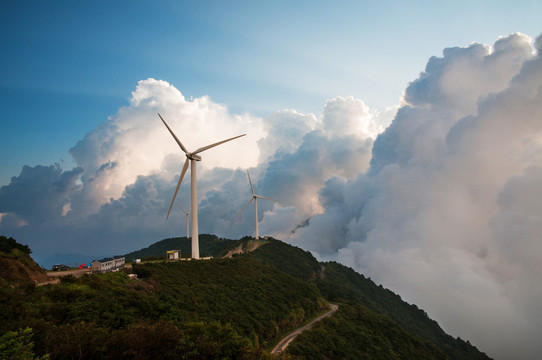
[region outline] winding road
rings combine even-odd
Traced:
[[[338,310],[339,306],[335,304],[330,304],[331,310],[324,314],[318,317],[311,322],[297,329],[283,338],[272,350],[271,353],[275,355],[280,353],[285,350],[290,343],[300,334],[304,331],[309,329],[317,322],[321,320],[334,314]]]

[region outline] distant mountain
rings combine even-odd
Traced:
[[[350,269],[335,262],[320,263],[308,252],[275,239],[254,241],[250,238],[235,240],[220,239],[211,235],[201,235],[200,240],[201,256],[213,256],[213,260],[165,262],[165,251],[175,249],[190,254],[190,242],[187,238],[165,239],[146,248],[126,255],[127,258],[158,258],[115,273],[97,274],[63,278],[60,284],[35,287],[22,284],[3,282],[0,288],[1,309],[0,334],[0,349],[14,338],[33,349],[37,356],[48,355],[52,358],[161,358],[212,359],[216,358],[273,359],[490,359],[468,342],[449,336],[422,310],[401,300],[399,296]],[[338,311],[298,336],[282,355],[274,356],[268,352],[283,336],[329,308],[329,301],[339,305]],[[139,278],[132,281],[125,275],[132,270]]]

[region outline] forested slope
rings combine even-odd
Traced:
[[[134,266],[133,270],[140,279],[130,280],[124,272],[86,275],[79,278],[64,277],[59,285],[33,286],[5,286],[0,289],[1,316],[0,321],[0,335],[26,328],[31,329],[34,350],[37,355],[49,354],[53,358],[150,358],[191,358],[195,359],[236,358],[259,359],[272,357],[265,350],[279,340],[279,335],[298,326],[329,306],[319,294],[315,285],[291,276],[275,268],[245,257],[236,257],[229,259],[215,259],[206,261],[154,262]]]
[[[371,280],[343,265],[333,262],[321,264],[325,267],[325,277],[317,280],[318,287],[322,295],[331,301],[337,301],[346,300],[353,301],[379,314],[387,316],[407,331],[414,336],[426,339],[434,343],[451,359],[489,359],[489,357],[467,342],[459,338],[454,338],[444,332],[436,322],[428,317],[426,312],[414,305],[402,301],[401,297],[389,290],[377,285]]]
[[[488,359],[467,342],[449,336],[421,310],[402,301],[400,297],[350,269],[337,263],[320,263],[308,252],[274,239],[254,245],[249,238],[233,241],[207,236],[208,254],[216,257],[211,260],[168,262],[162,260],[138,264],[121,272],[62,278],[61,284],[36,287],[31,283],[4,282],[0,289],[0,350],[12,348],[31,350],[36,356],[48,355],[53,359],[87,358],[114,359],[216,359],[273,359],[268,351],[283,335],[307,322],[328,307],[328,300],[340,304],[338,311],[298,337],[280,358],[315,359]],[[163,254],[178,244],[166,239],[142,250]],[[230,258],[218,258],[233,248],[248,250]],[[133,271],[139,279],[129,279],[127,273]]]
[[[321,295],[329,301],[343,304],[333,318],[327,319],[294,341],[289,352],[295,355],[310,355],[313,359],[347,358],[354,359],[363,358],[402,359],[411,358],[490,359],[467,341],[447,335],[435,321],[429,318],[426,313],[415,305],[404,302],[400,296],[347,267],[335,262],[320,263],[308,252],[271,238],[270,244],[246,255],[269,265],[273,265],[293,276],[313,282],[318,288]],[[358,357],[362,352],[365,357]],[[358,339],[351,342],[347,339]]]

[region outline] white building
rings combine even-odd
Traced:
[[[91,263],[91,268],[92,272],[99,272],[103,273],[119,269],[124,267],[125,263],[125,257],[117,256],[111,258],[105,258],[101,260],[96,260]]]
[[[181,260],[181,251],[179,250],[168,250],[166,253],[166,260],[171,261],[177,261]]]

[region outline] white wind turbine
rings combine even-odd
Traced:
[[[279,201],[272,199],[258,195],[255,194],[251,180],[248,170],[247,169],[247,174],[249,181],[252,193],[252,197],[239,212],[237,215],[238,217],[252,201],[254,201],[255,223],[255,239],[257,240],[259,239],[258,220],[258,209],[257,202],[258,198],[272,201],[277,202]]]
[[[188,240],[190,238],[189,233],[189,218],[190,212],[188,212],[182,208],[180,205],[179,207],[185,215],[186,221],[186,229],[187,234],[186,236]]]
[[[189,152],[184,146],[164,120],[158,112],[158,115],[166,127],[187,157],[185,162],[170,206],[168,212],[166,219],[168,218],[183,178],[188,168],[189,161],[191,166],[191,202],[192,224],[192,259],[199,259],[199,239],[198,235],[197,198],[196,162],[202,160],[201,156],[196,154],[204,151],[224,143],[246,135],[244,134],[202,147],[193,152]]]

